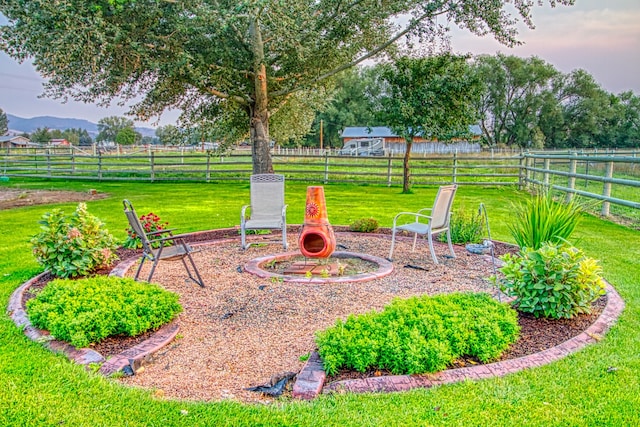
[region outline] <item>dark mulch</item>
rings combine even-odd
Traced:
[[[579,315],[571,319],[552,319],[536,318],[532,315],[524,313],[518,313],[518,322],[521,328],[519,340],[508,348],[497,361],[507,360],[529,355],[551,348],[561,343],[580,334],[596,321],[606,305],[607,299],[606,295],[601,297],[592,304],[592,313]],[[335,375],[327,378],[327,382],[339,381],[350,379],[359,379],[383,375],[393,375],[389,372],[372,370],[361,372],[342,370]],[[471,357],[465,357],[455,361],[451,368],[457,368],[482,364],[478,359]]]

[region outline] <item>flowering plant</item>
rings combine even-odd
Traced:
[[[146,215],[141,215],[139,218],[141,224],[146,234],[147,233],[156,232],[166,230],[169,224],[169,223],[165,221],[163,222],[159,216],[151,212]],[[123,244],[123,247],[131,249],[135,249],[142,248],[142,243],[139,237],[131,227],[126,230],[128,235]],[[159,246],[158,242],[153,246]]]
[[[101,268],[110,266],[117,258],[115,240],[105,227],[101,220],[88,212],[86,204],[80,203],[72,214],[66,215],[61,209],[54,209],[50,212],[45,213],[40,223],[41,231],[31,239],[33,253],[39,263],[51,272],[54,276],[64,278],[70,277],[85,276],[92,273]]]

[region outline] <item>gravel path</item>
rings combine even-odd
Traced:
[[[317,284],[284,282],[260,278],[238,269],[251,259],[283,252],[279,245],[253,246],[243,252],[238,239],[203,245],[194,258],[207,287],[203,289],[185,280],[186,275],[181,263],[160,263],[152,280],[179,294],[184,311],[179,317],[180,331],[176,340],[156,355],[155,360],[136,375],[120,380],[125,384],[154,389],[158,396],[182,399],[213,400],[232,399],[245,402],[265,402],[271,400],[244,388],[269,383],[271,376],[288,371],[298,372],[304,364],[298,358],[315,349],[314,332],[333,325],[338,318],[343,319],[350,314],[380,309],[395,297],[462,291],[494,291],[486,279],[492,272],[492,267],[479,256],[468,254],[463,247],[455,247],[457,258],[443,259],[448,252],[447,246],[436,242],[436,251],[442,261],[438,266],[431,261],[426,243],[419,243],[419,247],[412,254],[410,241],[399,241],[394,254],[394,272],[386,277],[362,283],[329,283]],[[388,236],[347,233],[337,233],[338,244],[347,247],[350,252],[361,252],[382,257],[388,256],[390,241]],[[297,236],[293,234],[289,237],[290,250],[297,250]],[[407,264],[421,266],[430,271],[403,267]]]

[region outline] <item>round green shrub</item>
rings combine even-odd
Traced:
[[[373,218],[364,218],[354,221],[349,227],[350,231],[356,232],[369,233],[375,232],[379,228],[379,224],[377,220]]]
[[[476,357],[483,362],[495,359],[511,344],[517,340],[519,329],[516,311],[494,300],[487,294],[455,293],[446,295],[413,297],[408,299],[395,299],[381,312],[374,311],[356,316],[351,314],[345,321],[338,320],[335,326],[316,333],[316,343],[328,374],[333,375],[340,369],[352,369],[363,372],[369,369],[386,369],[395,374],[408,374],[434,372],[441,370],[452,364],[455,359],[464,356]]]
[[[76,280],[66,279],[57,279],[52,281],[33,299],[27,301],[27,311],[32,324],[38,328],[47,330],[56,338],[68,342],[77,347],[84,347],[113,335],[121,335],[136,336],[148,330],[153,330],[170,321],[182,310],[176,294],[165,290],[157,285],[137,282],[130,278],[122,278],[101,276]]]
[[[502,290],[510,296],[515,296],[514,306],[522,312],[531,313],[537,317],[562,318],[570,318],[580,313],[587,313],[591,311],[591,303],[604,294],[605,285],[601,275],[601,268],[596,261],[583,255],[582,251],[569,245],[546,242],[537,250],[523,248],[518,255],[507,254],[502,257],[504,265],[499,269],[505,277],[499,281],[496,277],[491,278],[494,282],[498,281]]]

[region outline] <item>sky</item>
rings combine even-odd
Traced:
[[[489,37],[480,38],[463,30],[451,29],[451,46],[455,53],[488,54],[503,53],[527,58],[535,55],[565,74],[577,69],[585,69],[606,90],[615,94],[631,90],[640,96],[640,0],[576,0],[576,4],[568,7],[558,6],[553,9],[547,6],[533,8],[534,31],[521,26],[518,39],[525,43],[521,47],[507,48]],[[42,80],[30,63],[19,64],[4,53],[0,53],[0,107],[7,113],[26,118],[45,115],[68,118],[85,119],[97,123],[101,118],[109,116],[123,116],[127,108],[114,105],[108,108],[70,101],[65,104],[58,100],[37,97],[42,93]],[[179,112],[170,110],[160,118],[159,125],[175,124]],[[154,120],[147,122],[136,122],[137,125],[155,127]]]

